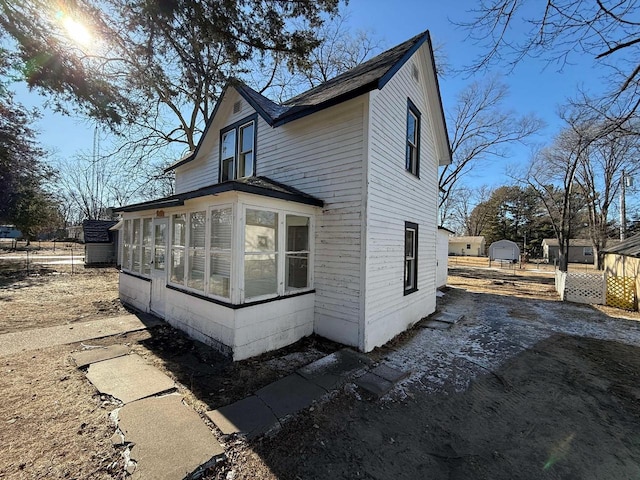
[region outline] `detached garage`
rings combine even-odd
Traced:
[[[491,260],[502,260],[517,261],[520,256],[520,251],[518,245],[514,242],[505,239],[492,243],[489,248],[489,255]]]

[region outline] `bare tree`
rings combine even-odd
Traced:
[[[371,31],[361,30],[351,32],[347,24],[351,15],[347,12],[326,19],[322,25],[314,31],[320,43],[308,55],[304,64],[296,66],[287,61],[286,56],[272,54],[267,56],[261,55],[254,59],[255,68],[249,70],[242,76],[249,84],[265,96],[281,103],[302,92],[329,80],[369,59],[383,49],[383,41]]]
[[[558,269],[567,272],[569,242],[576,219],[576,214],[583,205],[579,200],[579,192],[575,191],[577,183],[576,178],[577,172],[582,163],[587,161],[588,151],[593,141],[593,132],[592,125],[584,122],[579,113],[568,111],[562,115],[568,126],[555,138],[554,144],[534,155],[527,171],[517,179],[531,188],[538,196],[547,212],[559,245]]]
[[[451,143],[453,162],[440,170],[439,185],[441,191],[440,200],[440,207],[446,204],[458,181],[480,162],[492,159],[498,159],[507,156],[509,144],[524,142],[542,128],[544,122],[532,114],[520,116],[504,108],[503,104],[508,94],[508,87],[493,76],[483,82],[473,82],[458,94],[457,102],[447,120],[452,136]]]
[[[640,2],[636,0],[609,2],[602,0],[550,0],[534,3],[523,0],[484,0],[471,12],[475,15],[471,21],[460,23],[468,28],[470,36],[483,46],[485,51],[470,68],[474,70],[498,63],[514,67],[525,58],[539,56],[562,69],[577,56],[592,58],[594,63],[607,69],[603,76],[610,87],[598,102],[589,104],[605,112],[612,106],[617,111],[609,115],[611,119],[622,119],[623,123],[634,115],[640,105]],[[620,110],[625,112],[623,116],[619,116]]]
[[[486,224],[488,211],[481,208],[491,196],[492,189],[485,185],[475,188],[463,185],[460,185],[455,187],[442,205],[439,210],[440,220],[440,225],[445,226],[453,230],[457,233],[463,235],[475,236],[480,235]]]
[[[637,135],[630,134],[627,129],[610,128],[607,124],[595,124],[593,130],[592,135],[594,139],[579,165],[575,179],[580,186],[585,199],[588,213],[589,234],[592,241],[598,268],[602,268],[603,256],[601,252],[606,247],[609,234],[610,212],[611,208],[617,200],[619,194],[623,171],[627,174],[635,174],[640,167],[640,149]]]

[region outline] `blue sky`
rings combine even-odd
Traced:
[[[455,69],[470,63],[480,50],[467,37],[467,31],[452,24],[450,20],[461,21],[470,18],[467,11],[478,4],[471,0],[446,1],[410,0],[351,0],[346,10],[349,14],[349,22],[353,30],[362,29],[371,31],[382,40],[384,48],[390,48],[429,28],[434,43],[443,45],[448,61]],[[529,59],[510,73],[505,70],[497,69],[491,72],[483,72],[479,75],[492,74],[504,75],[502,79],[511,89],[505,107],[522,114],[533,112],[546,121],[547,126],[538,139],[540,143],[549,142],[562,125],[556,113],[559,105],[576,92],[578,84],[591,88],[598,88],[598,76],[591,66],[591,59],[584,59],[582,63],[565,67],[561,73],[541,60]],[[62,116],[43,109],[44,116],[39,123],[40,139],[44,146],[58,157],[72,157],[79,152],[91,152],[93,141],[93,127],[90,122]],[[499,160],[477,169],[466,179],[466,183],[474,185],[487,184],[494,186],[508,182],[504,175],[506,166],[526,162],[529,156],[529,148],[513,147],[509,160]],[[451,108],[455,103],[455,95],[472,79],[461,77],[448,76],[440,81],[444,109]],[[26,105],[41,107],[45,99],[21,86],[16,85],[19,100]]]

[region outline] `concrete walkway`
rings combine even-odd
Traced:
[[[195,476],[224,457],[224,450],[208,427],[194,410],[185,404],[181,395],[176,393],[165,394],[175,389],[174,381],[155,367],[146,363],[141,357],[133,353],[124,345],[114,345],[107,347],[76,352],[71,355],[79,369],[88,366],[87,377],[100,393],[110,395],[124,403],[110,415],[117,423],[117,430],[112,439],[114,445],[127,447],[128,460],[125,468],[131,479],[178,480]]]
[[[311,363],[292,374],[262,388],[253,395],[234,403],[206,413],[208,417],[220,430],[224,435],[235,434],[243,434],[250,438],[254,438],[276,428],[288,417],[308,407],[328,393],[339,388],[349,381],[353,381],[370,396],[379,397],[385,394],[398,382],[405,378],[409,374],[384,364],[372,368],[372,361],[365,355],[346,348]]]
[[[11,333],[0,335],[0,357],[11,355],[25,351],[35,350],[43,348],[79,342],[113,335],[142,330],[162,323],[162,321],[152,316],[128,314],[123,316],[108,318],[86,322],[81,322],[70,324]]]

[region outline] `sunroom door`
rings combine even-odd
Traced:
[[[168,222],[168,218],[153,219],[153,257],[151,267],[151,296],[150,311],[164,319],[166,306],[167,258]]]

